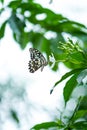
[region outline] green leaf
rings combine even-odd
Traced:
[[[79,119],[84,119],[85,117],[86,115],[87,117],[87,110],[78,110],[73,118],[73,120],[74,122]]]
[[[14,39],[19,43],[22,49],[23,49],[27,46],[26,45],[29,41],[29,32],[25,32],[24,30],[25,24],[25,22],[17,17],[13,11],[12,14],[10,18],[9,17],[9,22],[11,29],[12,27]]]
[[[84,96],[80,104],[79,109],[80,110],[87,110],[87,96]]]
[[[38,24],[43,28],[48,31],[50,31],[50,30],[54,32],[60,33],[64,32],[66,33],[70,33],[72,35],[77,36],[78,33],[81,37],[82,34],[87,35],[86,31],[82,31],[85,30],[87,30],[87,28],[83,25],[79,23],[72,21],[71,21],[64,17],[60,14],[57,14],[50,10],[46,8],[44,8],[39,4],[30,2],[28,3],[24,3],[20,4],[19,8],[21,8],[23,13],[26,11],[24,10],[27,10],[31,12],[31,14],[27,20],[30,22],[34,24]],[[43,14],[43,12],[46,16],[47,17],[42,20],[37,19],[36,16],[39,14]],[[55,22],[54,20],[55,18]]]
[[[81,121],[77,122],[73,124],[73,128],[76,128],[76,130],[87,130],[87,121]]]
[[[82,53],[77,51],[77,52],[72,53],[74,54],[70,54],[70,62],[75,64],[79,64],[77,65],[81,64],[81,66],[84,62],[83,59],[84,61]]]
[[[47,122],[39,124],[38,124],[31,128],[31,130],[35,129],[33,130],[38,130],[45,129],[43,130],[48,129],[53,127],[57,127],[59,125],[55,122]]]
[[[11,110],[11,114],[12,118],[17,122],[15,123],[19,123],[19,120],[17,114],[14,110]]]
[[[24,29],[25,25],[24,21],[23,21],[17,17],[15,13],[13,11],[12,14],[8,21],[13,32],[14,33],[19,36],[21,35],[21,34]]]
[[[2,7],[0,10],[0,16],[4,11],[5,9]]]
[[[6,20],[2,25],[0,29],[0,39],[4,37],[5,29],[7,22]]]
[[[63,92],[65,103],[65,105],[70,98],[73,91],[77,84],[77,79],[76,81],[78,74],[79,73],[75,74],[67,81],[67,82],[64,88]]]
[[[77,68],[79,69],[70,70],[72,71],[65,73],[67,74],[64,74],[60,80],[55,83],[51,91],[50,90],[50,95],[52,93],[54,88],[61,82],[66,79],[73,74],[74,74],[83,70],[85,68]]]
[[[16,10],[21,3],[21,0],[13,0],[15,1],[11,1],[8,6],[9,7],[15,10]]]
[[[4,0],[0,0],[0,1],[3,5],[4,1]]]

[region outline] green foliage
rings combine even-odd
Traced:
[[[58,124],[55,122],[45,122],[47,123],[42,123],[34,126],[34,127],[31,128],[31,130],[35,130],[33,129],[37,130],[46,129],[48,130],[49,128],[53,128],[54,126],[54,129],[57,128]]]
[[[79,107],[79,110],[87,110],[87,95],[85,96],[84,96]]]
[[[60,47],[59,48],[63,50],[63,54],[66,56],[65,59],[64,63],[68,66],[66,67],[72,67],[73,65],[73,68],[86,68],[87,66],[86,59],[87,61],[87,52],[83,49],[80,47],[78,42],[74,43],[73,42],[70,38],[68,41],[69,42],[64,43],[60,43]]]
[[[67,55],[65,59],[65,61],[63,61],[63,59],[60,60],[64,62],[67,61],[67,57],[69,63],[73,61],[73,65],[77,65],[77,64],[79,65],[74,67],[76,68],[72,70],[63,75],[61,79],[55,83],[51,91],[50,92],[51,95],[55,87],[64,80],[68,78],[69,78],[65,85],[63,90],[63,94],[65,102],[65,107],[67,107],[67,104],[70,99],[71,99],[72,95],[73,92],[75,88],[80,87],[78,86],[84,87],[85,91],[87,90],[87,61],[86,63],[87,59],[87,52],[81,48],[79,46],[77,43],[75,45],[72,40],[68,39],[70,40],[66,43],[64,45],[62,42],[59,48],[63,50],[64,54]],[[64,127],[64,130],[71,129],[69,130],[74,129],[78,130],[79,128],[84,129],[87,125],[86,120],[87,122],[87,102],[86,104],[87,98],[87,92],[85,92],[84,95],[79,95],[79,97],[77,97],[77,100],[76,107],[72,113],[72,115],[68,117],[66,114],[66,116],[68,120],[68,122],[66,123],[62,121],[64,117],[61,118],[62,126],[63,129]],[[43,123],[39,125],[35,125],[33,128],[36,130],[36,127],[39,126],[41,127],[39,128],[43,128]],[[57,127],[56,129],[60,129],[62,128]],[[81,128],[80,126],[81,123]],[[79,57],[78,55],[79,53]],[[44,129],[46,129],[45,127]]]
[[[0,29],[1,34],[0,32],[0,38],[2,38],[4,36],[5,28],[7,21],[5,21],[2,25]]]
[[[11,114],[12,118],[16,121],[15,122],[19,123],[19,121],[17,113],[13,110],[11,110]]]
[[[74,74],[67,82],[64,88],[64,89],[63,93],[65,102],[66,104],[69,99],[70,99],[72,92],[76,86],[77,85],[77,81],[76,81],[78,74]]]
[[[64,52],[64,53],[66,56],[65,61],[62,62],[64,62],[68,61],[69,63],[73,63],[73,65],[74,65],[76,69],[74,69],[67,73],[63,75],[61,79],[55,83],[50,93],[50,94],[52,93],[54,88],[61,82],[71,76],[72,76],[66,83],[65,87],[64,88],[64,94],[63,92],[64,98],[66,104],[67,102],[70,98],[72,92],[74,88],[78,85],[83,85],[83,86],[85,85],[86,87],[86,83],[83,83],[85,81],[83,81],[85,78],[87,74],[87,69],[86,71],[87,65],[87,61],[86,63],[87,59],[87,52],[86,52],[82,49],[81,49],[77,43],[75,44],[71,41],[73,40],[68,39],[70,40],[66,43],[65,44],[61,43],[61,46],[58,48],[61,48]],[[83,84],[81,84],[82,82]]]
[[[52,93],[54,88],[61,82],[66,79],[70,76],[76,73],[81,71],[82,70],[84,69],[82,68],[78,68],[80,69],[75,69],[69,72],[68,72],[62,76],[62,78],[58,81],[57,81],[50,92],[51,95]]]
[[[11,13],[9,17],[2,24],[0,28],[0,39],[4,37],[6,25],[9,24],[13,34],[13,37],[15,40],[20,46],[23,50],[25,48],[27,44],[32,43],[33,47],[38,49],[46,54],[50,67],[52,63],[49,57],[51,54],[54,59],[53,63],[54,65],[52,69],[56,71],[57,71],[58,67],[58,63],[61,62],[67,67],[73,70],[71,70],[62,76],[61,79],[56,82],[50,92],[51,95],[55,87],[59,86],[60,85],[58,84],[67,79],[67,80],[64,86],[63,93],[65,103],[65,107],[67,110],[67,105],[71,98],[72,98],[72,94],[76,88],[84,87],[85,91],[84,95],[80,95],[75,99],[76,101],[76,106],[74,110],[72,112],[70,116],[66,115],[66,118],[69,120],[66,122],[64,122],[65,117],[62,116],[64,112],[64,110],[61,114],[61,118],[56,121],[38,124],[31,128],[32,129],[38,130],[43,129],[52,129],[50,128],[61,130],[61,129],[66,130],[87,130],[87,29],[84,25],[74,21],[72,21],[68,19],[60,14],[55,13],[49,9],[42,7],[40,4],[36,3],[32,0],[26,0],[26,2],[23,0],[18,0],[10,1],[6,8],[4,5],[4,0],[0,1],[2,7],[0,11],[1,16],[5,10],[5,8],[10,9]],[[20,122],[16,112],[12,110],[11,113],[12,118],[18,123]],[[64,36],[66,34],[70,37],[67,42]],[[73,42],[73,37],[75,38],[77,42]],[[52,36],[48,37],[47,33],[48,34],[52,34]],[[82,43],[83,48],[80,47],[80,43]],[[28,25],[32,27],[28,29]],[[51,0],[49,1],[52,2]]]
[[[11,9],[11,13],[10,17],[5,21],[8,21],[4,24],[2,24],[2,26],[0,30],[0,38],[3,38],[6,25],[7,23],[11,27],[13,34],[14,39],[15,39],[22,49],[24,49],[29,42],[31,42],[33,46],[34,47],[35,47],[41,51],[46,53],[47,57],[47,59],[52,52],[57,60],[61,60],[61,58],[65,59],[65,55],[63,55],[61,51],[57,48],[59,45],[59,41],[64,42],[66,41],[63,33],[67,34],[69,37],[71,34],[72,38],[73,36],[77,39],[82,42],[84,47],[86,46],[87,39],[86,38],[87,33],[87,28],[83,25],[79,23],[72,21],[71,21],[60,14],[57,14],[50,10],[51,9],[44,8],[39,4],[34,2],[33,0],[26,0],[26,2],[21,0],[13,0],[15,1],[10,1],[8,5],[7,6],[8,9]],[[49,41],[46,34],[50,32],[53,33],[53,37],[50,36]],[[55,63],[53,70],[55,70],[55,72],[58,68],[57,64]],[[68,62],[66,65],[71,67],[72,68],[75,66],[71,65],[73,64]],[[5,10],[2,5],[1,11],[2,16]],[[32,29],[28,28],[28,25],[31,25],[32,23]],[[76,54],[72,55],[75,57]],[[79,57],[79,54],[76,56]],[[42,15],[42,18],[38,18],[41,17]],[[77,61],[72,61],[75,62]],[[38,31],[37,29],[38,27]]]
[[[1,3],[4,3],[4,0],[0,0]]]

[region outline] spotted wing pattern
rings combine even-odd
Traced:
[[[44,66],[48,65],[47,64],[47,62],[45,58],[41,53],[39,50],[32,48],[29,49],[30,53],[30,57],[31,59],[28,64],[29,68],[29,72],[33,73],[40,68],[41,68],[41,72],[43,70]]]

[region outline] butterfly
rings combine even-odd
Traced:
[[[39,69],[40,67],[42,72],[45,65],[46,66],[48,63],[45,58],[40,51],[34,48],[30,48],[29,50],[30,54],[30,57],[31,59],[28,64],[29,68],[28,67],[29,71],[29,72],[33,73]]]

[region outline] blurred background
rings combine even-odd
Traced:
[[[1,37],[0,42],[0,130],[7,130],[5,129],[14,130],[28,130],[34,125],[41,122],[46,121],[56,120],[60,115],[60,111],[62,111],[64,105],[63,96],[63,88],[64,82],[60,84],[60,86],[54,89],[53,95],[50,95],[50,91],[52,88],[55,82],[61,78],[61,76],[70,69],[66,67],[60,62],[59,64],[55,64],[52,69],[50,64],[44,68],[43,72],[40,71],[40,69],[34,73],[29,73],[28,67],[28,63],[30,59],[29,48],[34,47],[40,50],[44,55],[48,59],[52,52],[57,60],[56,50],[58,45],[56,44],[61,40],[65,41],[70,35],[75,41],[77,36],[71,28],[72,34],[69,34],[70,30],[67,30],[68,26],[67,25],[64,31],[60,29],[56,31],[55,25],[52,30],[51,22],[56,23],[56,15],[54,21],[50,21],[51,16],[50,12],[46,8],[51,10],[55,14],[59,14],[60,18],[60,23],[68,19],[82,24],[87,25],[86,15],[87,13],[87,0],[79,0],[79,2],[74,0],[59,0],[55,1],[45,0],[39,0],[31,1],[33,0],[26,1],[28,0],[20,1],[22,0],[14,1],[13,0],[13,4],[11,0],[0,0],[0,7],[1,10],[0,15],[0,25],[3,32],[0,37]],[[26,25],[25,30],[26,34],[20,36],[21,29],[21,25],[26,19]],[[48,13],[50,18],[45,20],[48,21],[43,21],[45,17],[45,14],[39,15],[38,11]],[[37,19],[43,20],[39,22],[34,20],[34,14],[35,10],[38,14]],[[24,2],[30,4],[30,8],[29,13],[27,7],[21,4]],[[22,22],[18,23],[19,19],[15,19],[15,11],[18,18],[22,19]],[[42,10],[37,9],[40,3]],[[39,39],[41,35],[45,35],[43,39]],[[79,31],[84,34],[87,31],[83,30],[83,32]],[[29,20],[29,17],[32,13],[32,16]],[[74,25],[77,30],[78,31],[77,27],[78,26]],[[26,11],[24,14],[24,6]],[[29,35],[32,38],[28,39]],[[22,15],[26,18],[24,20]],[[12,22],[16,20],[14,19],[18,20],[16,22]],[[45,22],[48,22],[49,26]],[[4,24],[2,28],[2,23]],[[40,24],[42,26],[42,30],[41,28]],[[39,32],[38,36],[36,34]],[[36,3],[37,5],[32,4]],[[21,14],[20,16],[20,12],[22,12]],[[48,41],[52,41],[52,43]],[[65,17],[60,16],[62,15]],[[4,20],[6,23],[5,25]],[[29,21],[27,21],[30,20],[30,24]],[[36,25],[37,22],[37,27]],[[18,24],[18,29],[17,27]],[[82,41],[81,44],[82,46]]]

